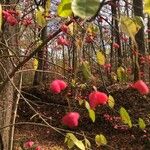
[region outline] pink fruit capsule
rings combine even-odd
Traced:
[[[62,119],[62,124],[63,124],[69,127],[70,128],[79,126],[78,125],[78,121],[80,116],[78,112],[70,112],[66,114]]]
[[[95,91],[91,93],[90,92],[89,99],[90,107],[93,109],[95,109],[96,106],[102,104],[102,105],[107,103],[108,99],[107,95],[106,94],[102,92]]]
[[[59,93],[67,87],[67,83],[66,83],[62,80],[54,80],[50,85],[50,89],[54,94],[58,94]]]
[[[143,95],[145,95],[149,93],[149,88],[148,87],[143,80],[139,80],[133,84],[132,87],[136,89]]]

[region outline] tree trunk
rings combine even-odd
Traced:
[[[9,125],[11,124],[11,118],[12,114],[13,100],[14,90],[12,84],[10,83],[14,81],[13,80],[12,78],[11,81],[8,82],[3,89],[0,94],[0,129],[1,127],[0,133],[1,135],[0,140],[0,150],[9,150],[10,136],[10,129]],[[0,84],[2,84],[4,80],[8,77],[8,74],[12,71],[14,63],[14,62],[15,61],[8,57],[3,57],[5,56],[9,56],[10,54],[10,48],[12,51],[17,49],[13,48],[15,47],[11,47],[11,44],[16,45],[15,43],[16,41],[16,27],[10,27],[6,22],[3,26],[2,31],[0,34],[0,74]],[[2,6],[4,4],[9,4],[9,0],[2,0],[1,2]],[[12,0],[11,2],[15,3],[15,0]],[[2,144],[1,142],[2,140],[3,142]],[[9,9],[11,7],[10,5]],[[7,48],[8,46],[9,48]]]
[[[33,85],[38,85],[45,81],[46,79],[46,73],[44,73],[44,70],[48,69],[47,68],[47,57],[48,53],[47,44],[45,47],[40,50],[37,54],[38,63],[38,67],[37,69],[42,71],[40,72],[36,71],[35,73]],[[47,26],[46,26],[42,29],[41,33],[40,38],[42,42],[47,38]],[[45,8],[46,2],[46,0],[43,4],[44,9]]]
[[[141,64],[140,61],[139,62],[141,56],[145,55],[145,49],[144,34],[144,28],[142,27],[138,32],[135,37],[138,47],[138,50],[140,54],[140,56],[137,56],[137,63],[140,63],[138,64],[136,65],[135,68],[134,80],[137,80],[141,78],[140,76],[140,72],[144,72],[144,64]],[[133,0],[133,8],[134,14],[135,16],[139,16],[143,18],[144,14],[143,16],[143,0],[140,0],[136,1],[138,0]],[[138,68],[138,66],[139,64],[140,68]]]

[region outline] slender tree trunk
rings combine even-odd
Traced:
[[[144,64],[141,64],[140,61],[139,62],[141,56],[145,55],[145,49],[144,34],[144,28],[142,27],[138,32],[135,37],[138,47],[138,50],[140,54],[140,56],[137,56],[137,63],[136,61],[137,65],[136,63],[135,68],[134,80],[137,80],[141,78],[140,76],[140,72],[144,72]],[[140,0],[136,1],[138,0],[133,0],[133,8],[134,14],[135,16],[139,16],[143,18],[144,14],[143,16],[143,0]],[[139,64],[139,68],[138,66]]]
[[[46,59],[45,61],[46,57],[45,59],[46,53],[45,54],[46,50],[45,52],[46,48],[45,46],[44,48],[40,50],[37,54],[38,64],[38,68],[36,69],[41,70],[45,70],[45,69]],[[33,85],[38,85],[43,82],[44,78],[44,72],[40,72],[36,71],[35,73]],[[41,40],[44,41],[46,37],[47,30],[47,26],[46,28],[45,26],[41,32]]]
[[[117,8],[116,7],[118,0],[113,0],[112,13],[112,14],[114,18],[114,22],[115,32],[114,30],[115,41],[119,46],[118,50],[117,48],[118,59],[118,63],[117,67],[120,67],[122,64],[122,53],[121,44],[119,31],[119,27],[117,17]]]
[[[46,46],[40,50],[37,54],[38,64],[38,68],[36,69],[41,70],[43,71],[47,69],[47,56],[48,54],[47,49],[48,51],[47,46]],[[40,72],[36,71],[35,73],[33,85],[38,85],[45,81],[46,79],[46,73],[42,72]],[[45,41],[45,40],[47,37],[47,26],[46,26],[42,29],[40,37],[41,41]],[[43,4],[44,9],[45,8],[46,2],[46,0]]]

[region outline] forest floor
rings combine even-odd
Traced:
[[[115,105],[114,110],[109,108],[106,106],[101,106],[96,109],[96,120],[93,124],[88,115],[87,110],[82,106],[77,105],[77,103],[72,105],[72,111],[76,111],[80,113],[81,116],[78,128],[70,130],[76,133],[81,131],[88,137],[92,144],[91,150],[150,150],[150,95],[143,96],[134,89],[128,88],[119,85],[115,85],[110,88],[110,93],[115,100]],[[58,133],[49,127],[44,127],[39,124],[43,122],[38,117],[38,115],[34,115],[30,108],[21,100],[20,101],[19,107],[18,111],[17,122],[22,122],[22,124],[17,125],[15,131],[15,150],[17,150],[18,145],[22,142],[29,140],[31,140],[41,146],[42,150],[68,150],[64,142],[64,136]],[[24,95],[29,101],[39,114],[43,116],[48,123],[54,127],[61,128],[68,130],[70,129],[61,125],[61,119],[68,110],[67,103],[63,102],[63,97],[58,96],[54,97],[50,95],[47,91],[41,91],[41,89],[31,88],[32,89],[23,90]],[[124,107],[129,113],[131,118],[134,125],[132,128],[129,128],[125,125],[119,119],[119,115],[118,111],[120,107]],[[103,134],[107,138],[108,144],[107,146],[97,147],[94,142],[94,138],[96,134]],[[139,117],[143,119],[147,125],[145,130],[141,130],[138,126],[138,119]],[[105,119],[107,115],[111,119]],[[32,122],[25,124],[23,122]],[[34,122],[36,124],[31,124]],[[63,130],[62,132],[66,134]],[[77,148],[73,149],[77,150]]]

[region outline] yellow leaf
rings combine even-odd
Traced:
[[[114,98],[110,95],[109,94],[108,103],[108,104],[110,108],[114,108],[115,102]]]
[[[46,0],[45,9],[45,16],[49,16],[50,6],[50,4],[51,0]]]
[[[146,13],[150,15],[150,0],[144,0],[144,13]]]
[[[117,68],[117,77],[120,82],[126,81],[127,80],[127,76],[126,72],[124,68],[120,66],[120,67]]]
[[[34,69],[37,70],[38,66],[38,60],[36,59],[34,59],[33,64]]]
[[[93,123],[94,121],[95,123],[95,111],[91,109],[88,109],[89,116]]]
[[[103,134],[99,134],[101,135],[96,135],[95,137],[95,141],[98,146],[105,145],[107,145],[107,140]]]
[[[138,121],[139,126],[143,131],[146,127],[145,121],[141,118],[139,118]]]
[[[105,57],[102,52],[99,51],[96,53],[97,61],[100,65],[104,65],[105,63]]]
[[[0,33],[2,30],[2,5],[0,3]]]
[[[39,26],[44,27],[46,24],[46,20],[44,14],[45,11],[43,7],[39,6],[37,10],[36,8],[36,21]]]
[[[123,33],[124,32],[127,36],[131,37],[131,38],[136,46],[137,46],[135,38],[135,36],[141,27],[138,23],[134,22],[134,20],[126,16],[121,16],[120,19],[120,27]]]
[[[124,107],[121,107],[119,111],[121,118],[121,119],[124,124],[128,124],[128,125],[131,129],[132,125],[132,122],[128,113]]]

